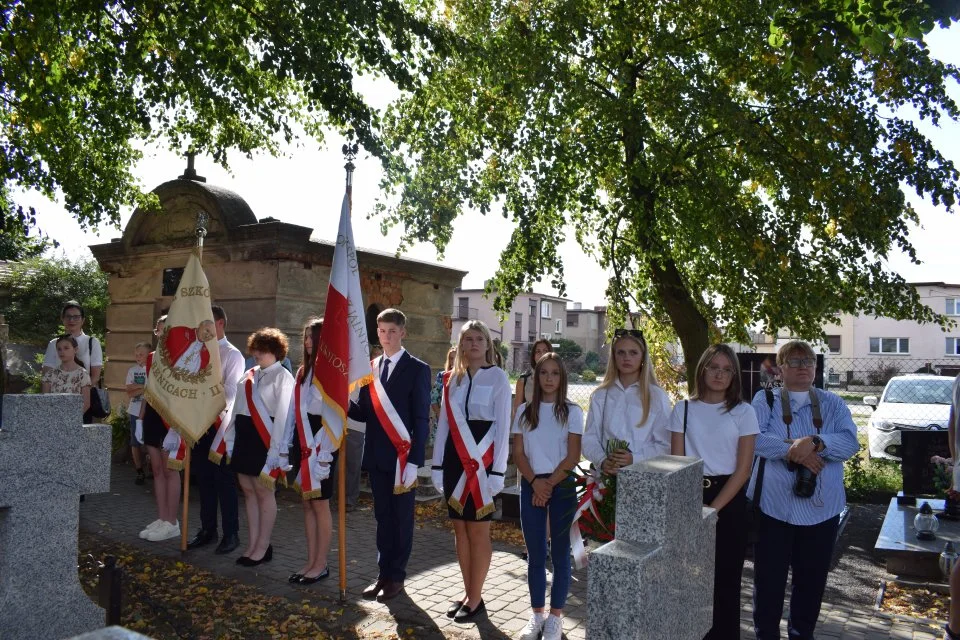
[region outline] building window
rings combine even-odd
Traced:
[[[869,352],[872,354],[909,354],[909,338],[872,338],[869,339]]]
[[[555,321],[555,333],[562,333],[563,327],[563,321],[559,319]]]
[[[956,356],[960,355],[960,338],[954,337],[946,337],[946,345],[945,354],[949,356]]]
[[[566,324],[567,327],[579,327],[579,314],[568,314]]]
[[[469,297],[458,297],[458,312],[457,319],[461,319],[465,320],[468,319],[469,311]]]
[[[521,341],[522,329],[522,323],[523,313],[515,313],[515,322],[514,341]]]
[[[828,335],[826,340],[828,348],[830,353],[836,354],[841,352],[841,336],[833,335]]]
[[[957,298],[946,298],[946,307],[945,311],[946,315],[953,316],[960,315],[960,305]]]
[[[552,303],[548,301],[541,301],[540,305],[541,309],[541,318],[552,318]]]

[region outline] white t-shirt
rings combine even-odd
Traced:
[[[128,369],[125,384],[128,385],[134,384],[145,385],[146,377],[146,369],[144,365],[139,365],[135,364]],[[142,394],[130,398],[126,413],[139,417],[143,398]]]
[[[77,352],[78,357],[83,363],[85,369],[89,372],[92,367],[103,367],[103,358],[101,345],[99,339],[93,342],[91,355],[90,337],[82,332],[79,336],[75,336],[78,345]],[[57,338],[52,338],[48,344],[43,362],[43,366],[55,369],[60,366],[60,361],[57,354],[56,345]],[[95,386],[98,381],[91,381]]]
[[[530,430],[523,419],[526,403],[519,405],[511,430],[512,434],[522,434],[525,454],[535,475],[553,473],[562,460],[568,455],[568,434],[583,434],[584,420],[582,408],[573,403],[568,403],[569,411],[567,422],[563,425],[557,421],[554,411],[554,403],[540,402],[539,421],[536,429]]]
[[[687,456],[697,457],[703,460],[703,475],[708,476],[730,475],[736,470],[738,445],[740,437],[758,434],[759,428],[756,414],[749,403],[742,402],[728,413],[725,403],[710,404],[697,400],[691,400],[689,404],[685,442],[685,452]],[[684,409],[685,402],[681,401],[674,407],[668,428],[672,432],[683,433]]]

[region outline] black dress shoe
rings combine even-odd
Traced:
[[[399,595],[404,590],[404,583],[401,582],[388,581],[384,583],[382,591],[377,597],[377,602],[385,602]]]
[[[375,599],[376,597],[383,587],[386,581],[378,578],[378,580],[363,590],[362,597],[366,599]]]
[[[483,612],[485,612],[485,605],[482,599],[477,606],[471,610],[471,609],[464,604],[454,617],[454,622],[463,622],[471,619]]]
[[[227,554],[235,550],[239,545],[239,538],[237,533],[225,534],[215,550],[215,554]]]
[[[307,585],[313,584],[330,576],[329,569],[327,566],[319,575],[312,577],[302,575],[298,584]]]
[[[454,601],[454,602],[450,608],[446,612],[446,616],[449,618],[454,618],[459,611],[463,606],[463,600]]]
[[[272,560],[273,552],[272,548],[272,544],[267,546],[268,547],[262,559],[262,562],[269,562]]]
[[[187,548],[190,549],[200,548],[216,540],[217,539],[217,535],[216,531],[212,531],[201,529],[195,534],[195,536],[188,541]]]
[[[272,561],[272,545],[268,545],[268,549],[260,560],[255,560],[249,557],[243,556],[236,561],[242,566],[253,567],[268,562]]]
[[[248,563],[252,560],[248,557],[246,556],[242,556],[236,559],[235,563],[238,565],[245,566],[249,566]]]
[[[299,573],[292,573],[288,578],[288,582],[291,583],[299,583],[302,578],[304,577],[303,574]]]

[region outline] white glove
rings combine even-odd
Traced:
[[[504,476],[491,474],[488,477],[488,488],[492,496],[498,495],[504,488]]]
[[[417,479],[418,466],[408,462],[403,473],[402,480],[404,486],[409,489]]]
[[[317,458],[312,461],[313,468],[312,466],[313,475],[321,481],[327,479],[330,475],[331,469],[331,465],[321,463]]]
[[[162,449],[171,454],[175,454],[179,448],[180,444],[180,435],[173,429],[169,429],[162,443]]]
[[[134,437],[137,442],[142,443],[143,441],[143,422],[141,418],[136,420],[135,432]]]
[[[333,457],[332,452],[321,450],[318,449],[317,454],[317,460],[320,462],[329,463],[333,461]]]
[[[431,475],[432,481],[435,487],[439,492],[443,493],[443,475],[442,470],[432,470]]]
[[[293,468],[289,461],[288,454],[280,454],[279,458],[280,460],[280,467],[283,472],[288,472]]]
[[[266,469],[271,470],[281,467],[280,457],[278,453],[268,453],[266,461]]]

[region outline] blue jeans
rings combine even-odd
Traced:
[[[528,555],[528,584],[532,608],[544,608],[546,587],[547,521],[549,516],[553,575],[550,605],[552,609],[563,609],[567,597],[571,576],[570,543],[569,532],[576,505],[576,487],[571,478],[555,486],[547,507],[535,507],[532,502],[533,492],[531,485],[525,479],[521,479],[520,508],[520,519]]]

